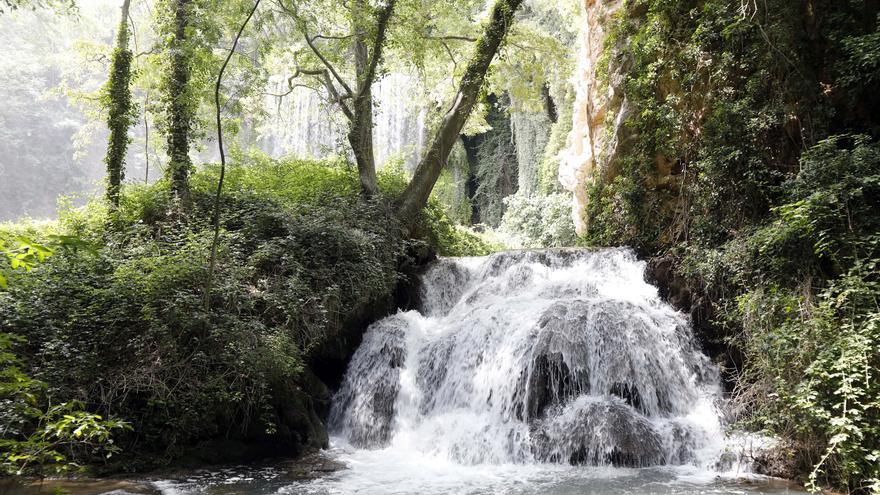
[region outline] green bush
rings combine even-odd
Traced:
[[[800,173],[786,184],[788,201],[774,208],[772,219],[713,251],[693,249],[686,261],[691,270],[721,294],[722,315],[731,332],[730,343],[743,353],[743,366],[736,400],[746,413],[742,419],[746,426],[771,432],[787,441],[797,467],[814,488],[826,482],[856,492],[877,491],[880,477],[880,388],[876,379],[880,374],[880,325],[880,218],[875,211],[880,199],[880,145],[865,136],[837,136],[821,142],[802,156]]]
[[[247,156],[243,164],[230,167],[220,212],[221,236],[209,310],[204,293],[212,235],[210,220],[218,169],[208,165],[192,176],[193,210],[183,218],[170,214],[167,184],[125,187],[118,211],[111,212],[99,202],[63,211],[58,222],[29,230],[37,241],[49,235],[76,236],[90,248],[61,250],[27,274],[16,273],[7,291],[0,292],[0,326],[26,339],[19,352],[36,379],[48,384],[44,394],[51,403],[80,402],[89,413],[116,416],[130,423],[133,430],[121,435],[116,444],[125,450],[119,467],[135,469],[168,462],[201,442],[218,438],[273,439],[294,447],[308,441],[285,420],[285,410],[305,406],[290,399],[298,388],[308,389],[307,363],[324,344],[340,342],[343,324],[352,313],[389,298],[401,275],[397,272],[414,243],[429,244],[445,254],[470,254],[489,251],[485,243],[453,226],[435,202],[426,210],[421,229],[425,240],[407,240],[395,217],[391,198],[407,184],[400,171],[381,173],[379,183],[388,196],[367,202],[358,199],[357,173],[351,165]],[[6,226],[9,238],[18,227]]]
[[[0,421],[0,474],[57,474],[81,468],[74,460],[108,458],[120,450],[111,437],[113,430],[131,428],[126,422],[114,419],[105,420],[100,416],[83,410],[84,405],[76,400],[53,405],[44,394],[46,384],[29,376],[24,370],[24,364],[14,348],[24,340],[19,336],[2,331],[0,335]],[[8,289],[8,274],[16,275],[28,272],[54,254],[53,249],[36,243],[23,236],[23,232],[35,233],[34,224],[24,224],[15,228],[5,229],[0,237],[0,257],[3,267],[0,271],[0,288]],[[69,250],[82,244],[66,236],[52,236],[57,249]],[[7,238],[17,233],[13,244]]]
[[[877,476],[880,420],[877,409],[877,266],[880,231],[877,128],[878,7],[860,2],[816,1],[806,10],[800,4],[778,0],[755,4],[718,0],[696,1],[634,0],[625,3],[610,26],[602,61],[602,76],[625,96],[628,112],[621,128],[609,120],[604,127],[618,131],[614,158],[589,189],[586,242],[604,245],[630,244],[645,255],[662,255],[677,261],[676,271],[685,276],[684,284],[669,283],[700,317],[698,331],[714,343],[728,339],[723,358],[736,370],[736,395],[744,423],[777,435],[787,444],[796,469],[814,488],[824,483],[852,492],[880,491]],[[606,116],[617,119],[619,108],[610,108]]]
[[[546,196],[540,195],[529,197],[514,195],[504,199],[506,209],[501,223],[500,230],[515,238],[522,247],[531,248],[539,248],[572,246],[576,244],[577,238],[571,214],[571,196],[564,193],[555,193]]]
[[[436,199],[432,199],[424,211],[421,223],[426,231],[426,236],[430,244],[436,247],[438,254],[442,256],[484,256],[503,249],[501,245],[487,239],[467,228],[456,224],[445,215],[443,206]]]

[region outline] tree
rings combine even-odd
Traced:
[[[457,67],[456,53],[447,42],[477,42],[472,57],[459,81],[452,105],[440,123],[432,144],[399,202],[401,216],[407,221],[412,221],[424,206],[457,139],[476,104],[490,66],[513,22],[514,15],[523,0],[498,0],[493,6],[483,34],[477,41],[470,36],[446,31],[436,20],[461,15],[461,11],[449,12],[450,5],[431,5],[438,10],[436,17],[423,12],[424,6],[400,0],[389,0],[377,7],[372,7],[364,0],[354,0],[346,6],[350,29],[344,33],[333,29],[340,13],[330,15],[327,5],[294,1],[289,4],[279,0],[282,10],[295,20],[297,29],[305,41],[305,49],[294,51],[295,73],[287,80],[292,91],[293,81],[302,76],[309,76],[320,82],[331,103],[339,108],[349,123],[348,139],[358,165],[362,191],[368,197],[377,191],[373,153],[372,118],[373,105],[371,89],[379,74],[382,54],[392,29],[399,31],[401,37],[395,43],[404,46],[418,68],[438,64],[426,56],[425,42],[437,43],[449,55],[452,65]],[[354,67],[340,70],[350,52],[354,52]],[[354,73],[356,84],[351,86],[345,79],[345,73]],[[399,11],[404,11],[399,22],[391,23],[392,17]],[[470,3],[461,1],[461,8]]]
[[[418,165],[412,179],[399,200],[399,214],[406,221],[411,222],[424,207],[447,159],[462,129],[476,102],[490,65],[513,22],[514,15],[523,0],[497,0],[492,9],[489,22],[477,43],[471,59],[459,84],[458,91],[451,107],[444,117],[427,152]]]
[[[311,33],[306,19],[296,3],[289,5],[280,0],[279,4],[283,10],[293,17],[306,44],[319,63],[316,67],[304,68],[299,66],[291,80],[301,75],[316,76],[328,93],[332,102],[337,105],[348,121],[349,125],[348,139],[358,167],[362,195],[366,197],[374,196],[378,191],[373,143],[373,112],[372,87],[377,78],[377,70],[386,40],[388,25],[394,12],[396,0],[386,0],[385,4],[378,8],[371,7],[366,0],[354,0],[349,4],[351,33],[347,35],[333,38]],[[351,40],[351,48],[354,53],[354,69],[355,81],[354,88],[346,82],[345,78],[318,46],[319,40]]]
[[[359,172],[363,194],[369,197],[378,192],[373,147],[373,108],[371,87],[376,77],[376,71],[385,41],[387,26],[393,12],[395,0],[387,0],[385,6],[374,13],[376,33],[372,41],[371,50],[367,45],[368,40],[366,26],[360,21],[362,12],[366,13],[369,8],[364,0],[354,0],[352,4],[355,10],[353,31],[354,35],[354,49],[357,85],[355,92],[352,96],[352,118],[348,138],[352,148],[362,150],[355,154]]]
[[[129,34],[128,23],[130,0],[124,0],[123,4],[116,44],[111,61],[111,68],[105,96],[108,109],[107,123],[110,131],[108,147],[105,161],[107,168],[107,186],[106,195],[108,200],[113,207],[117,207],[119,202],[119,193],[125,170],[125,157],[129,142],[128,131],[133,122],[130,82],[131,78],[131,67],[133,55],[129,47]]]
[[[170,57],[165,83],[166,99],[166,133],[169,162],[167,169],[172,197],[182,205],[184,209],[188,208],[190,196],[188,179],[192,164],[189,154],[191,134],[196,117],[197,104],[194,100],[190,86],[191,50],[187,38],[193,0],[169,0],[173,19],[173,31],[170,42]]]

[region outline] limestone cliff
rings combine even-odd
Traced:
[[[586,228],[584,212],[587,204],[587,190],[595,172],[613,177],[615,151],[623,140],[622,132],[627,110],[627,105],[621,88],[622,80],[620,67],[608,67],[608,85],[602,84],[597,75],[611,17],[623,4],[623,0],[583,0],[586,16],[578,41],[578,63],[572,82],[576,92],[573,116],[573,127],[568,139],[567,148],[562,152],[559,173],[560,184],[573,193],[573,217],[578,233],[583,233]],[[609,123],[613,128],[608,130]]]

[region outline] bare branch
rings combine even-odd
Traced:
[[[315,39],[337,40],[343,40],[352,38],[353,35],[335,36],[318,34],[313,37]]]
[[[297,65],[296,71],[293,75],[288,78],[288,82],[299,77],[301,75],[322,76],[327,69],[304,69],[298,66]]]
[[[347,94],[352,96],[355,94],[335,69],[328,59],[324,56],[315,44],[314,40],[324,36],[320,35],[313,37],[309,35],[304,23],[300,18],[297,12],[286,5],[283,0],[278,0],[278,4],[284,11],[298,22],[300,31],[309,47],[322,63],[329,71]]]
[[[327,70],[323,72],[323,79],[324,85],[331,97],[331,101],[338,104],[343,113],[350,121],[354,120],[354,115],[351,109],[345,104],[344,99],[351,96],[340,97],[339,93],[334,84]]]
[[[424,39],[439,40],[453,40],[469,42],[476,42],[477,38],[470,37],[458,35],[448,35],[438,36],[424,35]]]
[[[458,70],[458,63],[454,55],[454,53],[444,39],[440,38],[439,41],[444,48],[447,52],[453,64],[453,74]]]
[[[310,38],[307,32],[303,30],[304,37],[308,45],[319,59],[327,68],[328,70],[342,87],[348,95],[354,95],[354,93],[335,69],[328,59],[327,60],[314,43],[313,38]]]
[[[291,94],[295,89],[300,88],[304,88],[320,93],[320,92],[317,88],[310,86],[306,84],[289,84],[289,88],[286,92],[278,94],[278,93],[263,92],[262,95],[267,96],[271,96],[279,98],[285,97]]]

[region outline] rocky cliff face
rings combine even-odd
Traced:
[[[615,161],[616,151],[624,140],[623,127],[628,107],[622,89],[622,67],[608,67],[608,85],[603,84],[598,78],[599,68],[612,15],[625,3],[621,0],[583,0],[586,11],[586,19],[579,37],[579,62],[573,78],[576,95],[572,130],[569,136],[567,148],[562,153],[559,174],[560,183],[573,194],[573,217],[578,233],[583,233],[587,227],[584,213],[587,203],[587,190],[596,173],[604,174],[608,179],[615,175]]]

